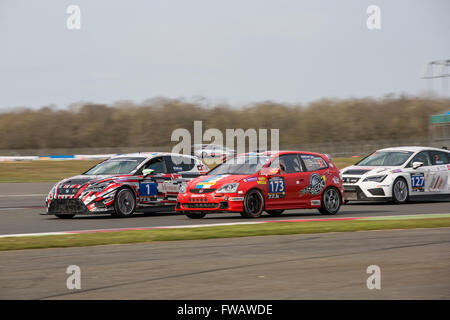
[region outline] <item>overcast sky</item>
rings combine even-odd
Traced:
[[[156,96],[192,99],[203,96],[213,103],[227,103],[239,105],[266,100],[304,104],[321,98],[378,97],[391,93],[421,94],[431,87],[428,81],[419,78],[428,60],[450,59],[450,0],[413,1],[349,0],[345,1],[255,0],[160,0],[131,1],[85,0],[42,0],[36,1],[0,0],[0,108],[27,107],[39,107],[52,104],[63,107],[78,101],[109,103],[120,100],[132,100],[138,103]],[[367,7],[373,3],[381,8],[381,30],[370,30],[366,27]],[[67,30],[67,7],[73,3],[81,8],[81,30]],[[446,94],[440,80],[434,80],[434,89],[440,94]]]

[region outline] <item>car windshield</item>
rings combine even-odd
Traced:
[[[209,172],[208,175],[232,174],[241,175],[246,175],[253,174],[257,172],[270,160],[271,156],[253,156],[243,155],[230,159],[224,163],[218,166]]]
[[[95,166],[83,174],[86,175],[107,175],[126,174],[130,174],[146,159],[141,157],[137,158],[129,158],[115,158],[107,160]]]
[[[376,152],[370,155],[362,160],[355,165],[359,166],[399,166],[405,163],[408,159],[414,152],[402,151],[379,151],[381,152]]]

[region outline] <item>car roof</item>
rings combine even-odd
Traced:
[[[321,157],[326,155],[324,154],[306,151],[290,150],[285,150],[275,151],[271,150],[273,151],[254,152],[244,153],[237,155],[239,156],[250,155],[254,155],[265,156],[263,155],[269,156],[273,156],[287,154],[296,154],[300,153],[310,155],[314,155],[319,156]]]
[[[196,159],[198,159],[197,157],[190,155],[174,153],[164,152],[136,152],[138,153],[134,153],[122,154],[111,157],[110,159],[117,159],[131,157],[140,157],[144,158],[149,159],[160,156],[184,156]]]
[[[379,151],[403,151],[418,152],[426,150],[430,150],[441,151],[449,152],[449,150],[431,147],[413,146],[401,146],[399,147],[392,147],[376,150]]]

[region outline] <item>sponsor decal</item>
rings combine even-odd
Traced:
[[[411,183],[412,191],[415,192],[424,192],[425,182],[425,178],[423,173],[413,173],[415,174],[411,174]]]
[[[318,200],[311,200],[311,205],[320,205],[320,202],[322,201]]]
[[[269,188],[268,199],[283,198],[285,197],[285,181],[283,177],[273,177],[268,180],[269,185]]]
[[[431,184],[430,191],[438,191],[445,190],[446,186],[447,186],[448,177],[447,175],[444,179],[442,176],[437,176],[432,182]]]
[[[173,170],[177,171],[181,171],[184,169],[181,167],[177,166],[173,166]]]
[[[320,194],[325,187],[326,185],[326,177],[315,173],[312,173],[310,177],[310,182],[309,186],[302,190],[300,195],[304,195],[304,194],[308,193],[312,195]]]
[[[245,182],[251,182],[256,181],[259,179],[256,177],[252,177],[250,178],[242,180]]]
[[[258,184],[267,184],[267,180],[266,177],[258,177],[257,185]]]
[[[338,185],[339,183],[339,178],[337,177],[333,177],[332,180],[334,184]]]
[[[228,177],[228,175],[217,175],[210,177],[198,183],[195,188],[197,189],[204,188],[210,188],[216,183],[222,179],[226,177]]]
[[[402,169],[394,169],[396,170],[391,170],[391,173],[401,173],[402,171]]]
[[[244,199],[244,197],[232,197],[228,200],[233,201],[243,201]]]

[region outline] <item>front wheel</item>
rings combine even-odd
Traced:
[[[324,191],[322,195],[321,208],[318,209],[321,214],[326,215],[332,215],[336,214],[339,210],[341,205],[341,197],[338,190],[334,188],[329,188]]]
[[[136,206],[136,200],[134,194],[130,189],[124,188],[125,189],[120,189],[117,193],[115,197],[114,206],[115,212],[112,216],[122,217],[120,218],[129,217],[134,213]]]
[[[259,218],[264,210],[264,197],[262,193],[258,190],[254,189],[248,192],[245,196],[243,204],[244,204],[244,211],[240,214],[244,217],[249,218]]]
[[[191,219],[200,219],[204,217],[205,217],[206,213],[186,213],[186,216]]]
[[[401,178],[398,178],[394,183],[392,189],[392,199],[394,203],[401,204],[406,203],[408,199],[409,195],[408,190],[408,186],[405,180]]]

